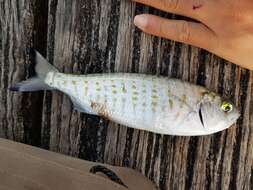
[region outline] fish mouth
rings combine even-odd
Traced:
[[[202,104],[200,104],[199,111],[198,112],[200,121],[204,129],[205,129],[205,124],[204,123],[202,109]]]
[[[233,126],[231,125],[236,124],[241,115],[240,113],[236,113],[230,120],[228,125]]]

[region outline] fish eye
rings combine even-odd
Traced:
[[[223,112],[228,113],[232,111],[233,109],[233,105],[228,102],[223,102],[221,107],[222,111],[225,111]]]

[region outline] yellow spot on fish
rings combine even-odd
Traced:
[[[97,88],[96,91],[101,91],[101,88]]]
[[[136,96],[132,97],[133,102],[134,101],[137,101],[138,99],[138,97],[134,97]]]
[[[186,103],[186,97],[187,99],[186,95],[183,95],[181,101],[181,103],[180,108],[184,108],[183,107]]]
[[[203,98],[205,96],[207,96],[210,101],[213,101],[215,99],[216,95],[215,93],[211,92],[206,92],[202,93]]]
[[[158,103],[156,102],[152,102],[152,106],[156,107]]]
[[[127,91],[125,87],[125,84],[123,84],[122,91],[123,93],[127,93]]]
[[[76,81],[72,81],[72,84],[75,85],[76,85]]]
[[[139,93],[136,91],[133,92],[134,95],[138,95]]]
[[[64,85],[68,84],[67,83],[64,79],[63,84]]]
[[[96,82],[97,87],[99,84],[99,82]]]
[[[169,105],[170,109],[173,109],[173,102],[170,98],[169,100]]]
[[[132,85],[133,90],[134,89],[137,89],[136,85]]]
[[[154,95],[151,97],[154,99],[158,99],[158,96]]]
[[[88,81],[84,81],[85,84],[88,84]]]
[[[116,85],[114,84],[113,83],[112,88],[116,88]]]
[[[117,94],[117,91],[115,90],[112,91],[113,94]]]
[[[157,93],[157,90],[155,89],[152,90],[153,93]]]

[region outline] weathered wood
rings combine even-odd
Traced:
[[[84,0],[49,0],[45,1],[19,0],[0,0],[0,58],[1,62],[0,73],[0,136],[49,149],[55,151],[89,160],[130,167],[140,171],[151,179],[162,189],[252,189],[253,181],[253,73],[238,67],[204,51],[196,48],[143,34],[133,26],[133,18],[136,13],[149,12],[164,16],[171,16],[133,3],[128,0],[96,0],[92,1]],[[203,137],[180,137],[166,136],[135,130],[85,114],[80,114],[74,111],[68,98],[63,94],[56,92],[18,94],[7,91],[9,85],[23,79],[29,75],[29,47],[35,47],[53,63],[60,71],[74,73],[117,72],[137,72],[174,77],[202,85],[234,101],[240,107],[242,115],[237,125],[223,132],[214,135]]]

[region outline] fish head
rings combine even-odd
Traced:
[[[201,124],[202,124],[204,129],[210,134],[224,130],[228,128],[234,124],[240,116],[240,114],[238,110],[234,104],[232,102],[225,100],[215,93],[209,92],[203,96],[203,99],[199,105],[198,112]]]

